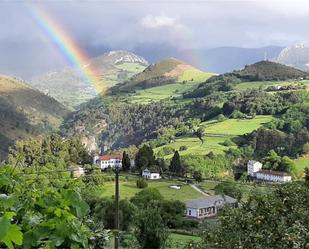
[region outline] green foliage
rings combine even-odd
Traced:
[[[217,120],[219,122],[224,122],[222,121],[226,120],[226,118],[223,114],[219,114],[221,115],[218,115]]]
[[[184,145],[183,145],[179,147],[179,151],[184,151],[188,149],[188,146]]]
[[[136,226],[135,235],[139,243],[141,249],[150,249],[148,248],[157,249],[164,248],[168,237],[168,232],[164,223],[162,216],[161,217],[160,204],[155,201],[151,201],[148,205],[140,214],[137,219]]]
[[[61,175],[50,174],[46,176],[42,175],[31,174],[24,176],[20,173],[18,168],[8,167],[1,167],[0,188],[1,193],[0,210],[1,215],[0,219],[4,226],[1,226],[0,240],[10,248],[12,248],[12,243],[20,245],[24,248],[53,248],[57,247],[66,248],[90,248],[90,238],[94,235],[86,222],[88,214],[89,208],[88,204],[83,200],[79,191],[79,187],[82,186],[81,182],[71,180],[69,174]],[[31,169],[26,169],[25,173],[31,173]]]
[[[144,189],[142,188],[147,188],[148,187],[148,183],[147,182],[144,178],[140,178],[136,180],[136,184],[137,188]]]
[[[115,202],[114,198],[103,199],[95,199],[91,201],[92,210],[91,211],[91,215],[97,223],[102,223],[106,229],[115,229]],[[136,217],[137,210],[135,206],[131,202],[125,199],[119,201],[119,226],[120,230],[124,231],[128,231],[132,227]]]
[[[36,138],[25,140],[17,141],[14,147],[10,149],[9,159],[8,160],[10,164],[25,167],[42,166],[50,164],[55,165],[60,168],[64,168],[71,163],[78,164],[82,165],[91,162],[92,160],[86,149],[82,144],[79,139],[74,138],[63,140],[59,135],[53,134],[54,135],[47,136],[41,139],[40,138],[36,139]]]
[[[157,189],[153,188],[147,188],[137,193],[136,195],[131,198],[131,202],[141,209],[146,207],[149,203],[151,201],[162,201],[163,199],[163,197]]]
[[[204,244],[202,248],[218,249],[235,248],[258,249],[256,248],[283,249],[288,249],[292,248],[299,249],[307,248],[309,241],[308,233],[309,229],[309,206],[308,187],[302,183],[293,183],[280,186],[274,191],[270,193],[264,194],[253,193],[243,205],[236,209],[225,209],[220,212],[218,224],[210,228],[208,224],[203,230],[203,234]]]
[[[135,158],[135,163],[137,170],[141,171],[144,168],[148,168],[157,164],[156,161],[152,148],[146,145],[143,145],[139,150]]]
[[[126,151],[123,152],[122,165],[122,170],[126,171],[130,170],[131,164],[130,158],[129,157],[127,153],[126,152]]]
[[[264,165],[265,168],[268,169],[279,171],[291,172],[295,171],[296,166],[295,165],[294,161],[289,158],[290,157],[285,156],[281,157],[273,150],[271,150],[264,159],[265,164]]]
[[[240,201],[242,197],[242,192],[241,190],[236,183],[232,182],[221,182],[223,183],[219,183],[214,189],[216,194],[218,194],[227,195],[232,197]]]
[[[183,175],[185,170],[180,158],[179,152],[177,151],[175,151],[174,155],[170,163],[169,170],[172,173],[176,175],[182,176]]]
[[[202,182],[203,178],[201,171],[196,171],[196,169],[193,173],[193,175],[192,175],[195,181],[200,182]]]

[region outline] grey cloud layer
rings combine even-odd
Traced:
[[[0,14],[1,18],[0,27],[0,73],[4,65],[8,67],[15,67],[13,71],[21,71],[27,61],[34,67],[38,67],[37,71],[61,67],[67,63],[64,57],[55,48],[50,40],[31,18],[26,6],[41,3],[43,8],[67,30],[90,53],[96,54],[102,47],[114,49],[132,49],[142,44],[153,43],[163,43],[186,48],[197,48],[223,46],[235,46],[258,47],[268,45],[286,45],[296,42],[309,40],[309,31],[306,27],[309,22],[309,2],[305,0],[295,0],[283,1],[275,0],[237,1],[221,0],[201,1],[177,0],[163,1],[116,1],[55,1],[27,2],[15,1],[11,2],[5,1],[0,2]],[[29,64],[21,75],[28,76],[32,74]],[[44,69],[40,69],[40,62],[46,60],[50,61],[44,65]],[[18,54],[11,44],[18,44]],[[30,53],[37,62],[30,59]],[[20,63],[16,65],[17,58]]]

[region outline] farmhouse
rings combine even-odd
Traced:
[[[214,217],[217,215],[219,208],[225,205],[227,205],[233,208],[237,207],[237,200],[229,196],[225,195],[214,195],[216,196],[211,196],[199,199],[197,199],[186,202],[186,215],[189,217],[200,219],[205,218]]]
[[[142,177],[144,177],[146,179],[160,179],[161,177],[160,178],[160,173],[156,171],[152,171],[146,168],[147,169],[144,169],[142,173]]]
[[[266,170],[261,170],[255,173],[255,175],[256,179],[264,181],[281,182],[288,182],[292,180],[292,179],[291,175],[290,175],[285,172],[276,171]]]
[[[292,178],[288,173],[284,172],[277,171],[265,170],[262,169],[262,165],[260,162],[256,161],[250,160],[247,165],[247,171],[249,176],[253,177],[258,180],[262,181],[281,182],[288,182],[292,180]]]
[[[121,168],[122,166],[122,156],[116,155],[117,156],[113,156],[103,155],[105,156],[100,156],[94,157],[94,164],[97,164],[101,169],[114,168]]]

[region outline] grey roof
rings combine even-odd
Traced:
[[[230,204],[237,203],[237,200],[229,196],[225,195],[214,195],[216,196],[211,196],[203,198],[193,200],[186,202],[186,207],[189,208],[204,208],[221,205],[226,204]]]

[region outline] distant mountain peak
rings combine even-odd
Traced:
[[[274,60],[277,62],[300,69],[305,71],[309,71],[309,44],[307,43],[297,43],[283,49],[280,53]]]

